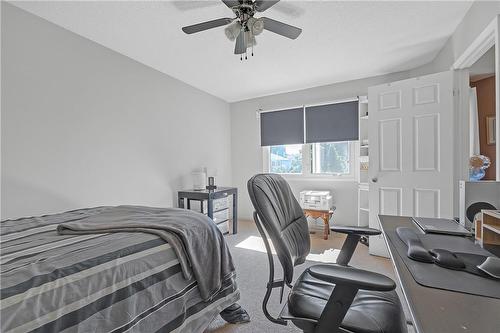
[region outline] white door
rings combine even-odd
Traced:
[[[453,212],[453,72],[449,71],[377,86],[369,88],[369,189],[370,227],[380,228],[377,214],[392,215],[452,218]],[[370,237],[370,254],[388,256],[387,249],[382,236]]]

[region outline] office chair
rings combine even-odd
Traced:
[[[395,282],[384,275],[347,266],[360,237],[381,234],[377,229],[354,227],[332,227],[333,231],[348,234],[336,264],[319,264],[307,268],[292,285],[294,267],[304,263],[310,249],[310,241],[307,221],[299,204],[295,198],[288,183],[280,176],[275,174],[260,174],[251,178],[247,184],[250,197],[255,210],[253,218],[264,241],[269,261],[270,270],[268,283],[262,306],[265,316],[274,323],[285,325],[289,321],[307,333],[345,332],[356,333],[407,333],[406,320],[398,297],[395,291]],[[268,312],[267,305],[273,289],[281,288],[280,299],[281,303],[285,285],[291,289],[284,307],[276,318]],[[273,256],[267,236],[271,239],[283,271],[283,278],[275,280]]]

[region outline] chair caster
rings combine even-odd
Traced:
[[[370,245],[369,244],[369,238],[366,236],[362,236],[359,241],[362,244],[366,246]]]

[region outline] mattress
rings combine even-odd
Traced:
[[[0,295],[1,323],[0,330],[5,333],[24,332],[169,332],[202,332],[219,312],[239,300],[239,292],[233,277],[227,279],[215,297],[205,303],[202,299],[195,279],[184,279],[177,256],[168,243],[153,234],[125,232],[87,235],[60,235],[56,233],[57,224],[78,218],[82,214],[98,214],[106,207],[100,207],[44,216],[2,221],[0,225],[1,247],[1,290]]]

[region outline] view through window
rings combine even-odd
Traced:
[[[298,174],[302,173],[302,145],[282,145],[278,146],[270,146],[270,172],[275,173],[285,173]]]
[[[338,175],[349,175],[352,170],[350,156],[350,147],[349,142],[330,142],[324,143],[271,146],[269,150],[269,171],[273,173],[288,174],[315,174]]]
[[[311,164],[312,173],[319,174],[349,174],[349,146],[348,142],[337,142],[333,143],[316,143],[312,145],[312,153]]]

